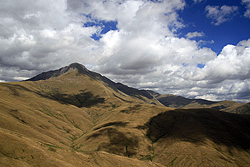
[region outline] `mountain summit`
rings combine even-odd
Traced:
[[[89,70],[83,65],[78,63],[73,63],[68,66],[61,68],[57,70],[53,70],[46,72],[44,72],[38,75],[27,80],[28,81],[33,81],[44,80],[49,79],[53,77],[57,77],[63,74],[68,72],[69,70],[73,69],[77,69],[79,73],[85,74],[89,74]]]
[[[76,69],[80,72],[85,73],[83,72],[88,72],[89,71],[84,65],[77,63],[73,63],[69,65],[70,66],[63,67],[67,69],[65,70]]]

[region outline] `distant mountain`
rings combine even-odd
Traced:
[[[173,95],[169,94],[165,94],[161,95],[158,95],[156,99],[161,103],[166,106],[168,107],[179,108],[191,109],[200,108],[210,108],[219,110],[227,112],[234,113],[250,115],[250,104],[248,103],[240,103],[233,101],[210,101],[202,99],[190,99],[180,96]]]
[[[187,107],[189,105],[197,103],[195,104],[199,105],[211,105],[219,102],[215,102],[201,99],[190,99],[180,96],[173,95],[167,94],[166,95],[162,95],[157,97],[158,100],[163,104],[168,107],[181,108]]]

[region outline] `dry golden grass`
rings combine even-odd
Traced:
[[[110,167],[123,166],[135,166],[139,167],[148,166],[248,166],[250,162],[249,146],[250,141],[249,116],[242,116],[205,109],[193,110],[177,110],[159,105],[151,105],[156,99],[139,98],[131,97],[119,91],[113,89],[101,81],[84,75],[78,75],[77,70],[70,70],[69,72],[58,77],[42,81],[9,83],[0,83],[0,166],[94,166]],[[87,102],[84,107],[79,107],[79,97],[84,98]]]

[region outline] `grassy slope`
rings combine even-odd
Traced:
[[[250,143],[249,117],[229,114],[207,109],[191,110],[175,110],[162,106],[150,105],[151,101],[147,99],[144,101],[113,90],[105,85],[100,81],[83,76],[78,76],[74,70],[62,76],[43,81],[11,83],[0,83],[0,151],[0,166],[119,166],[162,166],[204,166],[247,166],[250,162],[249,145],[245,143]],[[78,108],[70,103],[77,104],[75,96],[83,92],[91,93],[91,97],[105,98],[105,101],[91,106]],[[58,101],[57,93],[66,97]]]
[[[242,104],[236,107],[230,109],[229,111],[235,113],[241,114],[245,114],[250,115],[250,103],[246,103]]]
[[[131,99],[120,93],[114,92],[98,81],[94,81],[84,76],[77,76],[73,73],[67,73],[71,76],[62,76],[57,79],[53,79],[44,81],[33,82],[3,83],[0,84],[0,114],[1,118],[0,123],[0,160],[0,166],[90,166],[117,166],[117,164],[124,166],[161,166],[148,162],[144,162],[134,159],[129,160],[125,157],[118,156],[104,152],[92,150],[87,152],[78,151],[77,139],[89,133],[89,130],[96,125],[100,117],[105,117],[107,111],[111,111],[120,106],[126,106],[122,99],[129,101],[136,101],[136,99]],[[73,105],[63,103],[44,96],[44,95],[56,93],[77,95],[82,89],[96,96],[105,98],[105,103],[101,103],[91,107],[87,107],[79,108]],[[110,95],[117,94],[117,98]]]
[[[249,151],[250,147],[249,140],[250,142],[250,116],[239,115],[222,112],[211,109],[179,109],[162,113],[150,119],[146,125],[147,134],[153,142],[155,147],[155,161],[165,165],[169,165],[173,163],[176,166],[206,166],[204,165],[213,166],[248,166],[250,159]]]

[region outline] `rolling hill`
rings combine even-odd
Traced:
[[[246,115],[224,112],[222,110],[234,112],[236,108],[239,113],[249,108],[248,104],[242,104],[228,101],[220,102],[213,102],[202,100],[194,100],[172,95],[162,95],[149,90],[140,90],[126,86],[120,83],[116,83],[97,73],[90,71],[80,64],[75,63],[57,70],[42,73],[26,81],[6,83],[0,83],[0,112],[1,116],[0,123],[0,166],[101,166],[141,166],[155,166],[159,167],[164,166],[248,166],[250,162],[250,116]]]

